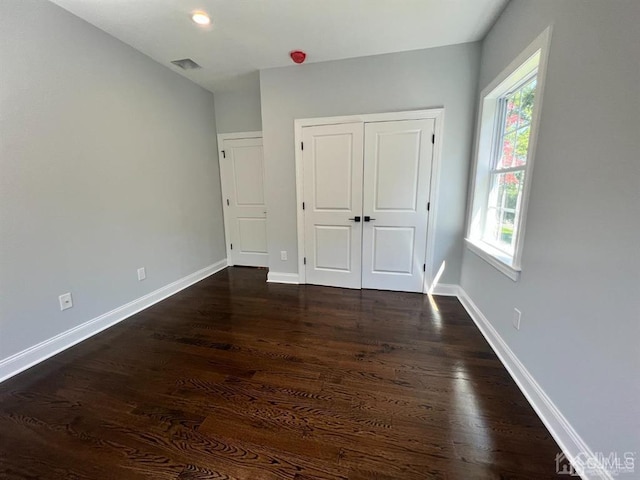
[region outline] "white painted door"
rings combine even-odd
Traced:
[[[432,136],[434,132],[435,121],[431,119],[365,123],[363,212],[362,269],[362,288],[418,292],[423,292],[425,256],[426,258],[428,207],[433,153]]]
[[[302,131],[303,148],[302,152],[304,173],[305,263],[306,282],[312,284],[361,289],[361,267],[362,223],[360,219],[362,212],[363,139],[363,122],[345,124],[304,127]]]
[[[224,207],[226,238],[228,246],[229,265],[258,266],[266,267],[268,262],[266,223],[266,212],[264,189],[264,176],[262,138],[223,139],[220,161],[221,179]]]

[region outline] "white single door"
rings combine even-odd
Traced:
[[[428,209],[433,151],[432,137],[435,124],[433,119],[396,121],[365,124],[362,265],[362,288],[418,292],[423,292],[424,266],[426,254]]]
[[[363,145],[363,122],[355,123],[306,127],[302,129],[304,182],[304,208],[305,270],[307,283],[349,288],[361,288],[361,277],[362,205]]]
[[[258,266],[266,267],[268,262],[266,223],[266,211],[264,189],[264,175],[262,138],[246,138],[244,139],[224,139],[221,150],[223,154],[220,159],[221,181],[223,195],[226,237],[230,254],[229,265]]]

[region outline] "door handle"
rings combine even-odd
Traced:
[[[364,222],[369,222],[373,220],[377,220],[374,218],[369,217],[371,216],[364,216]]]
[[[348,219],[355,222],[359,222],[361,221],[361,217],[360,216],[356,216],[352,218],[350,218]]]

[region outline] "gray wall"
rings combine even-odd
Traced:
[[[218,133],[228,133],[258,131],[262,130],[260,83],[259,72],[255,72],[245,75],[222,90],[215,92],[216,125]]]
[[[225,252],[212,94],[49,2],[38,0],[2,0],[0,10],[0,360],[36,344],[224,258]],[[75,307],[62,313],[58,308],[58,295],[69,291],[73,294]],[[147,280],[138,283],[135,269],[143,266],[147,269]]]
[[[409,110],[445,106],[444,133],[440,193],[436,200],[437,220],[435,269],[445,260],[447,267],[441,279],[442,283],[458,283],[461,259],[461,242],[465,208],[467,176],[472,130],[480,46],[476,43],[439,48],[264,70],[260,72],[267,204],[269,209],[268,236],[270,256],[269,265],[271,272],[297,273],[297,248],[294,137],[294,119],[316,117]],[[280,261],[280,250],[288,250],[288,261]]]
[[[553,26],[547,78],[529,208],[520,282],[514,283],[471,252],[464,251],[461,285],[593,451],[640,451],[640,346],[640,256],[638,250],[640,235],[640,33],[637,22],[640,17],[640,2],[620,0],[613,2],[578,0],[513,0],[483,43],[479,90],[485,87],[506,65],[548,25]],[[520,332],[510,325],[514,306],[523,312]]]

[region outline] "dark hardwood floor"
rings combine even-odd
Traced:
[[[376,291],[357,291],[311,286],[265,284],[266,270],[230,267],[0,385],[0,479],[351,479],[555,479],[555,456],[559,449],[458,301],[454,298]]]

